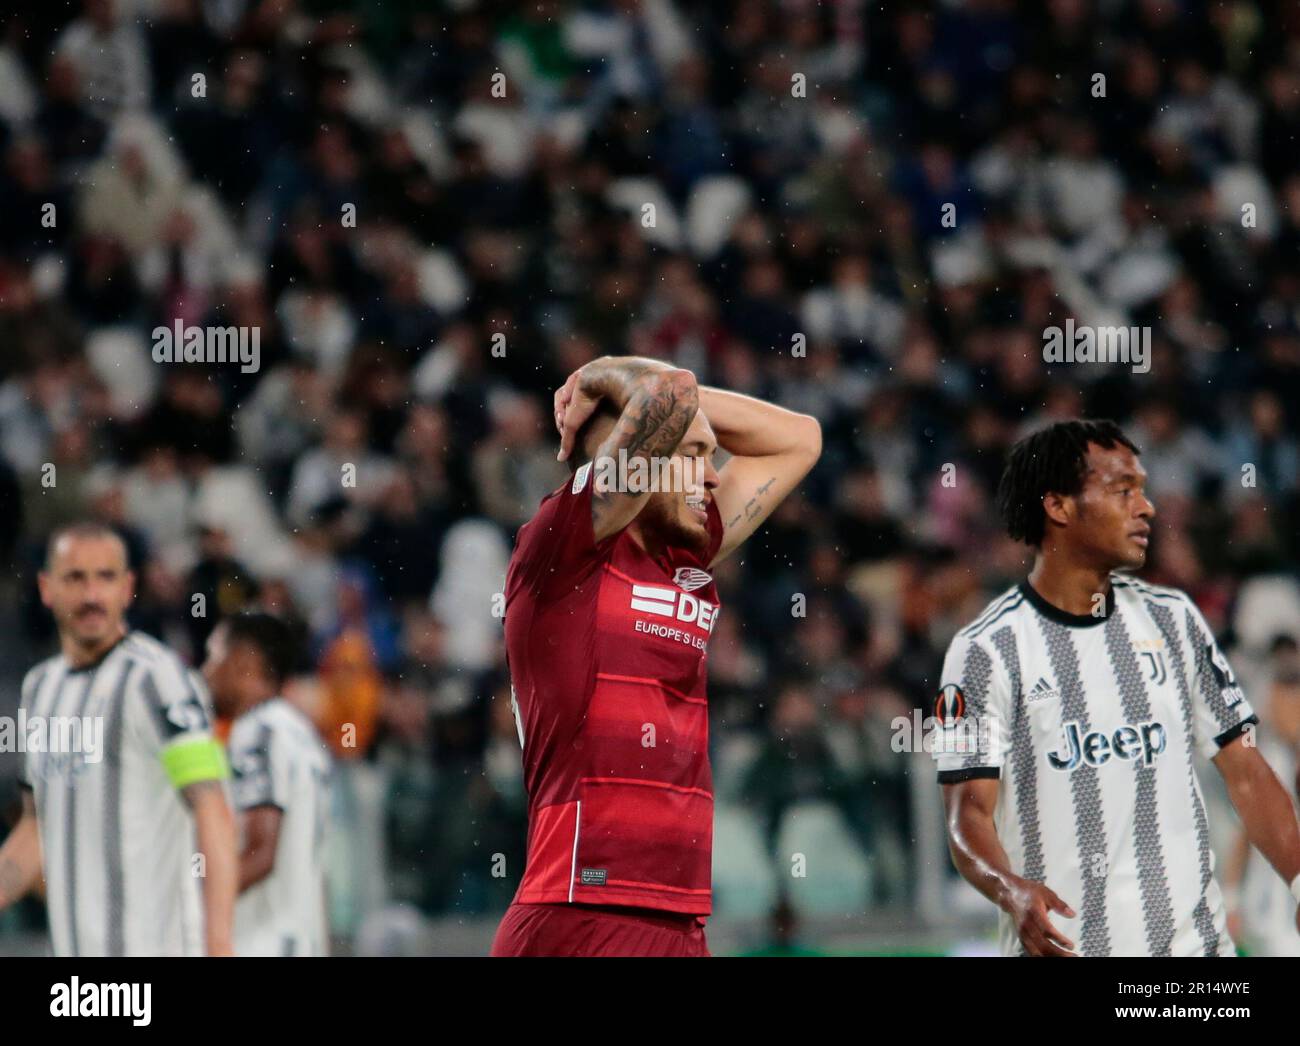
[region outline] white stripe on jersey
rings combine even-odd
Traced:
[[[993,600],[970,625],[961,630],[962,635],[974,634],[981,630],[991,621],[1000,616],[1005,609],[1022,601],[1024,597],[1016,585]]]
[[[261,805],[274,805],[283,812],[272,872],[239,896],[235,916],[235,954],[321,956],[329,952],[325,916],[324,851],[330,796],[331,755],[310,721],[286,699],[274,697],[240,716],[230,731],[230,749],[235,807],[242,812]]]
[[[992,741],[987,752],[956,748],[936,752],[942,782],[980,776],[1001,778],[995,826],[1016,874],[1045,883],[1079,913],[1075,921],[1052,916],[1084,955],[1233,954],[1213,860],[1204,803],[1193,766],[1194,750],[1210,757],[1254,715],[1198,609],[1182,592],[1114,575],[1104,617],[1074,616],[1053,608],[1026,584],[996,600],[950,643],[940,682],[944,709],[960,708]],[[1003,914],[1000,931],[1003,952],[1016,955],[1022,950],[1010,918]]]
[[[34,667],[24,679],[21,702],[28,716],[89,716],[102,724],[102,749],[97,759],[86,759],[87,753],[26,752],[22,776],[34,795],[42,847],[51,935],[57,956],[199,954],[203,942],[199,882],[192,873],[193,830],[191,813],[168,779],[160,758],[166,745],[209,736],[206,692],[200,679],[161,643],[139,633],[130,633],[94,665],[74,671],[60,654]]]

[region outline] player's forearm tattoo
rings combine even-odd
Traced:
[[[734,527],[743,519],[749,521],[761,517],[764,512],[764,507],[761,501],[761,496],[767,492],[774,482],[776,477],[770,477],[768,481],[758,488],[746,504],[743,510],[726,523],[727,528]]]
[[[621,408],[625,408],[648,375],[673,370],[671,366],[660,361],[636,357],[603,357],[588,364],[582,371],[582,389],[590,394],[597,394],[609,399]]]
[[[763,511],[763,506],[761,502],[761,496],[767,492],[774,482],[775,477],[771,477],[767,482],[757,489],[755,496],[748,501],[745,507],[745,516],[747,520],[751,520],[761,515]]]
[[[624,412],[623,419],[629,422],[627,443],[619,442],[615,449],[625,446],[629,456],[645,451],[647,456],[670,454],[675,450],[695,414],[698,404],[698,395],[694,389],[686,390],[666,384],[640,396],[635,395]]]
[[[672,455],[698,410],[698,389],[692,376],[680,371],[683,376],[666,378],[656,375],[641,379],[630,397],[614,429],[604,442],[597,456],[616,457],[622,450],[628,457],[643,456],[649,459]],[[603,520],[602,514],[616,492],[597,489],[593,489],[593,516],[598,528]]]

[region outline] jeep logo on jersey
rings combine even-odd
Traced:
[[[1073,771],[1082,763],[1098,768],[1112,757],[1127,760],[1139,760],[1143,765],[1150,766],[1156,757],[1165,751],[1167,743],[1167,732],[1160,722],[1141,723],[1136,726],[1125,724],[1110,734],[1096,730],[1083,735],[1079,722],[1071,721],[1064,724],[1061,750],[1047,753],[1047,760],[1053,769],[1066,772]]]
[[[934,715],[939,721],[942,726],[951,726],[964,717],[965,713],[965,703],[964,694],[960,687],[954,684],[947,684],[941,688],[936,696],[934,708]]]
[[[633,583],[630,603],[631,609],[675,619],[684,623],[694,623],[706,631],[711,632],[717,617],[718,607],[714,604],[685,592],[679,592],[675,589]]]
[[[687,592],[692,592],[709,584],[713,580],[711,575],[699,569],[688,567],[679,567],[674,574],[673,583]]]

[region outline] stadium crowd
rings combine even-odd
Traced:
[[[816,415],[826,446],[817,471],[719,577],[724,607],[709,648],[712,739],[719,800],[777,861],[798,804],[829,803],[867,884],[854,904],[908,904],[915,875],[908,774],[932,770],[893,751],[891,721],[930,700],[948,637],[1024,571],[1025,553],[1000,535],[992,497],[1006,447],[1041,422],[1085,414],[1119,419],[1141,448],[1159,515],[1148,579],[1189,590],[1253,683],[1263,712],[1279,635],[1299,633],[1297,478],[1300,471],[1300,7],[1278,0],[961,0],[888,4],[751,0],[693,6],[670,0],[349,3],[316,0],[88,0],[8,12],[0,52],[0,539],[16,613],[0,644],[12,680],[53,640],[32,581],[51,527],[82,515],[113,522],[128,538],[140,585],[132,621],[196,662],[219,615],[255,601],[295,620],[305,643],[296,697],[310,709],[343,766],[344,889],[334,919],[349,934],[375,906],[402,900],[427,913],[501,910],[522,870],[525,810],[497,602],[515,530],[566,476],[550,419],[551,392],[588,359],[623,352],[668,359],[712,383]],[[1070,317],[1080,324],[1149,327],[1152,365],[1044,362],[1044,330]],[[260,365],[154,362],[152,330],[175,324],[258,329]]]

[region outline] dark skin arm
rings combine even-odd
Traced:
[[[622,411],[619,419],[594,454],[595,459],[617,458],[622,450],[629,461],[637,456],[647,460],[672,456],[699,408],[699,391],[694,374],[659,362],[635,357],[601,357],[578,370],[556,395],[557,410],[566,405],[560,460],[567,458],[572,449],[574,435],[602,398],[606,399]],[[647,503],[649,492],[602,491],[596,484],[592,498],[593,531],[597,543],[627,527]]]
[[[1014,874],[996,831],[994,816],[1000,784],[998,780],[984,778],[943,786],[950,852],[960,874],[985,896],[1013,918],[1021,942],[1030,956],[1075,956],[1074,943],[1052,925],[1047,912],[1054,911],[1073,919],[1075,911],[1043,883],[1025,879]]]
[[[1288,884],[1300,873],[1300,830],[1291,800],[1278,778],[1256,747],[1246,743],[1247,734],[1243,734],[1223,746],[1214,758],[1214,763],[1224,778],[1230,798],[1241,819],[1247,837]],[[1300,931],[1300,910],[1297,910],[1296,925]]]
[[[267,804],[251,808],[242,813],[244,843],[239,858],[239,878],[238,889],[241,894],[267,877],[274,867],[283,815],[279,807]]]

